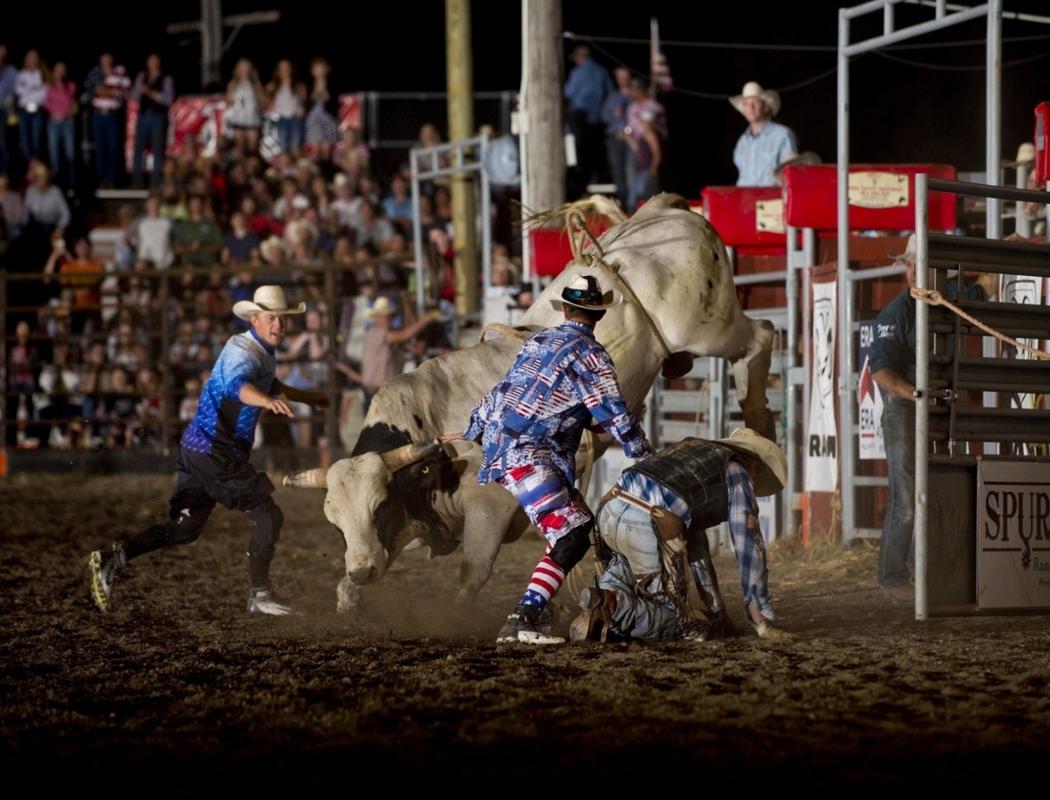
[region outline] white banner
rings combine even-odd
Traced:
[[[859,438],[858,458],[862,460],[881,460],[886,458],[881,419],[884,403],[881,389],[874,381],[870,366],[870,351],[874,341],[875,321],[860,322],[860,359],[862,366],[859,376],[858,389],[858,416]]]
[[[1050,464],[1031,462],[982,461],[978,465],[977,508],[977,604],[979,609],[1050,608]]]
[[[806,452],[805,490],[831,492],[837,487],[837,437],[835,415],[835,340],[837,323],[836,310],[836,282],[813,284],[812,340],[813,344],[813,381]]]

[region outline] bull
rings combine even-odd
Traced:
[[[518,539],[530,525],[513,497],[496,483],[480,486],[475,481],[481,450],[467,441],[443,446],[436,441],[443,433],[465,430],[471,409],[507,372],[521,347],[521,337],[503,335],[425,362],[384,385],[374,398],[353,453],[326,469],[315,469],[287,476],[285,486],[327,488],[323,512],[345,539],[345,574],[339,583],[337,607],[343,612],[358,606],[360,586],[378,581],[407,545],[420,539],[434,555],[446,555],[463,545],[458,603],[473,599],[488,579],[501,544]],[[770,322],[749,319],[740,308],[725,247],[713,227],[676,195],[659,195],[632,216],[605,231],[595,244],[602,253],[601,265],[623,297],[597,326],[596,334],[615,362],[623,395],[633,410],[639,411],[661,367],[669,377],[686,373],[696,355],[722,357],[731,360],[747,426],[772,435],[772,422],[765,395],[774,331]],[[545,290],[520,321],[523,334],[562,322],[550,302],[577,273],[595,270],[594,259],[578,255]],[[586,437],[581,452],[590,464],[601,445]]]

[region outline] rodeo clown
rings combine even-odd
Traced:
[[[783,638],[791,635],[776,627],[768,586],[765,550],[755,497],[773,494],[781,489],[786,475],[786,458],[780,447],[748,428],[738,428],[729,437],[714,441],[688,438],[624,469],[618,483],[604,497],[597,516],[601,546],[598,554],[609,563],[596,588],[583,589],[580,600],[583,611],[570,627],[570,640],[615,637],[648,640],[683,639],[701,641],[734,633],[724,605],[708,548],[706,529],[727,521],[740,572],[746,618],[761,638]],[[691,618],[687,594],[687,572],[691,572],[703,604],[705,620]]]
[[[587,275],[576,277],[551,304],[564,312],[565,322],[539,332],[526,341],[509,373],[473,409],[464,439],[482,442],[483,455],[477,481],[482,484],[495,481],[513,494],[533,524],[537,526],[547,541],[547,551],[534,570],[525,592],[499,632],[497,642],[520,641],[536,645],[565,641],[542,630],[539,617],[570,571],[589,549],[593,517],[574,485],[575,455],[589,417],[616,438],[630,458],[643,458],[651,453],[650,443],[622,397],[611,358],[595,337],[592,330],[615,300],[612,290],[603,293],[596,277]]]
[[[288,401],[308,403],[315,408],[325,408],[329,401],[324,392],[301,390],[284,385],[275,379],[275,351],[286,335],[286,315],[305,313],[305,303],[290,308],[281,286],[260,286],[251,301],[238,301],[232,313],[251,324],[248,331],[231,337],[224,346],[201,393],[198,410],[182,435],[175,488],[169,504],[169,520],[155,524],[137,535],[89,555],[93,598],[101,611],[109,611],[113,581],[129,560],[159,549],[196,541],[216,503],[245,513],[254,525],[247,552],[250,584],[247,612],[286,616],[291,611],[270,590],[269,569],[283,521],[283,514],[271,497],[275,487],[264,473],[256,471],[249,461],[257,422],[263,409],[292,418],[295,414]]]

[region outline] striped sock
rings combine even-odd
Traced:
[[[564,581],[565,573],[549,556],[545,555],[536,566],[527,588],[520,601],[521,605],[533,606],[541,609],[545,607]]]

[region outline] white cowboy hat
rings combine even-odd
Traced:
[[[378,316],[391,316],[398,313],[398,309],[394,303],[386,296],[379,296],[372,306],[366,312],[366,317],[371,318]]]
[[[268,312],[279,315],[303,314],[306,309],[305,302],[300,302],[296,307],[289,307],[283,288],[275,285],[264,285],[255,290],[252,301],[243,300],[236,303],[233,307],[233,313],[242,320],[250,320],[253,315],[264,312]]]
[[[745,98],[758,97],[765,103],[769,111],[769,117],[777,116],[781,106],[779,94],[774,90],[764,89],[758,82],[749,81],[744,86],[741,94],[731,97],[729,101],[738,112],[743,113],[743,103]]]
[[[1030,142],[1024,142],[1019,145],[1015,159],[1012,161],[1005,161],[1003,166],[1014,167],[1024,164],[1030,164],[1035,161],[1037,153],[1034,144]]]
[[[602,292],[600,284],[595,276],[582,274],[574,277],[563,289],[560,297],[551,298],[551,303],[555,310],[561,310],[563,304],[589,310],[601,310],[606,309],[616,304],[617,300],[613,290]]]
[[[762,436],[750,428],[743,427],[733,430],[730,436],[717,440],[717,443],[741,453],[757,458],[764,467],[755,478],[755,495],[760,496],[771,495],[782,489],[786,481],[787,461],[783,450],[774,442]]]

